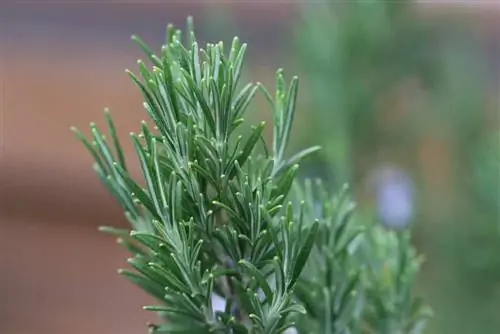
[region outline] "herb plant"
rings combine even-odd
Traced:
[[[347,185],[335,196],[330,196],[326,186],[320,181],[314,182],[306,181],[304,187],[299,187],[295,193],[307,204],[304,212],[307,222],[315,218],[319,223],[319,230],[309,260],[296,288],[296,295],[306,309],[306,314],[298,317],[298,328],[300,333],[349,333],[366,334],[379,333],[402,334],[418,334],[423,332],[431,313],[429,307],[419,298],[414,295],[414,285],[422,260],[417,254],[411,243],[409,231],[393,231],[377,224],[366,224],[366,219],[355,214],[355,205],[350,198]]]
[[[294,78],[287,84],[282,70],[278,71],[274,97],[260,84],[249,83],[240,89],[239,84],[246,47],[235,37],[228,53],[224,49],[223,43],[209,44],[203,49],[199,48],[189,19],[189,31],[184,44],[181,31],[169,26],[168,37],[160,56],[155,55],[137,36],[133,38],[148,56],[152,69],[139,60],[140,77],[128,72],[143,94],[145,109],[155,125],[153,129],[144,122],[140,134],[131,134],[144,179],[144,186],[130,175],[112,119],[106,112],[111,141],[107,141],[96,125],[91,125],[92,139],[88,140],[76,129],[77,134],[95,160],[94,169],[122,206],[133,229],[129,231],[108,227],[102,230],[117,235],[133,256],[128,261],[135,271],[121,270],[120,273],[162,302],[157,306],[146,306],[147,310],[156,311],[166,322],[151,326],[151,333],[280,333],[291,326],[292,314],[304,310],[293,298],[294,288],[311,251],[318,223],[305,222],[303,214],[295,212],[287,200],[300,160],[318,148],[311,148],[286,159],[285,153],[294,116],[298,79]],[[272,148],[267,148],[262,135],[264,123],[252,128],[248,138],[235,135],[237,129],[245,123],[242,117],[257,91],[263,92],[270,104],[274,116]],[[215,292],[227,301],[226,310],[213,312],[212,297]],[[259,144],[263,147],[261,155],[256,154]]]
[[[296,76],[287,84],[283,70],[277,70],[275,91],[272,95],[259,82],[239,86],[246,46],[235,37],[227,53],[222,42],[200,48],[195,37],[192,20],[188,18],[188,31],[185,40],[181,32],[170,25],[160,56],[156,55],[137,37],[132,37],[148,57],[149,65],[138,61],[140,76],[127,72],[143,94],[145,109],[155,126],[143,122],[139,134],[132,133],[131,137],[144,180],[133,179],[109,111],[105,112],[109,135],[108,140],[95,124],[91,124],[91,136],[88,140],[79,130],[73,129],[95,161],[94,168],[98,176],[121,205],[132,230],[103,227],[102,231],[115,235],[132,256],[128,261],[132,269],[121,269],[121,274],[157,299],[158,305],[144,307],[157,313],[162,322],[150,326],[150,333],[281,333],[292,330],[301,333],[373,333],[368,314],[380,321],[390,318],[387,312],[409,311],[379,291],[379,278],[370,275],[381,270],[372,270],[363,256],[363,247],[375,242],[386,243],[384,231],[382,240],[372,241],[365,232],[368,228],[352,219],[354,208],[346,188],[337,196],[331,197],[321,183],[308,181],[303,185],[295,180],[301,160],[319,148],[311,147],[287,158],[286,152],[294,116],[298,85]],[[246,136],[237,133],[247,124],[242,117],[258,91],[267,98],[273,117],[273,138],[269,148],[263,137],[264,123],[250,128]],[[404,269],[415,262],[402,260],[396,264],[398,275],[404,275]],[[398,281],[387,281],[387,289],[399,289]],[[214,295],[224,300],[223,309],[214,304]],[[403,296],[411,298],[411,291],[405,289]],[[414,333],[390,330],[383,333]],[[377,293],[379,299],[366,297]]]

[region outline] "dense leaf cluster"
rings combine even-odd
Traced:
[[[317,220],[319,225],[317,237],[304,271],[299,280],[295,292],[297,298],[306,310],[306,316],[298,316],[297,325],[300,333],[369,334],[373,333],[412,334],[422,333],[431,314],[431,310],[421,299],[414,296],[414,285],[422,261],[411,244],[409,231],[391,231],[377,224],[367,224],[365,219],[355,214],[355,205],[350,199],[347,185],[335,196],[330,196],[325,185],[321,181],[311,182],[307,180],[304,187],[296,186],[295,195],[306,203],[304,211],[305,221]]]
[[[134,38],[152,63],[152,69],[139,60],[140,77],[129,72],[133,81],[140,89],[144,98],[144,107],[156,126],[152,129],[144,122],[140,134],[131,134],[144,179],[144,185],[131,177],[111,117],[106,113],[112,141],[107,141],[100,130],[92,124],[92,140],[87,140],[80,132],[75,131],[95,160],[95,171],[121,204],[133,228],[132,232],[110,228],[104,229],[119,236],[121,243],[133,253],[128,262],[136,271],[121,270],[122,274],[161,301],[161,305],[145,307],[158,313],[167,321],[160,325],[151,326],[152,333],[279,333],[291,326],[291,315],[304,309],[293,300],[293,291],[311,250],[318,225],[312,222],[305,224],[303,215],[294,211],[287,198],[293,184],[299,161],[317,148],[306,150],[287,160],[284,156],[294,115],[298,84],[296,77],[287,85],[280,69],[277,73],[276,91],[274,98],[259,84],[250,83],[240,89],[239,84],[246,47],[235,38],[227,54],[222,43],[209,44],[203,49],[199,48],[192,27],[184,44],[180,31],[169,26],[168,39],[158,57],[139,39]],[[264,122],[253,128],[247,138],[234,135],[242,124],[245,111],[258,90],[262,91],[271,104],[274,122],[274,135],[271,149],[267,148],[262,136]],[[211,300],[215,292],[227,300],[225,312],[214,311]],[[256,155],[258,145],[264,145],[263,154]]]
[[[199,48],[189,19],[188,36],[184,42],[180,31],[169,25],[166,43],[157,57],[139,38],[133,37],[148,57],[149,66],[139,60],[139,75],[128,73],[143,95],[144,107],[154,124],[153,128],[143,121],[140,134],[130,134],[144,180],[132,178],[111,115],[106,111],[109,140],[95,124],[91,124],[91,136],[88,140],[79,130],[74,130],[95,161],[94,168],[101,180],[120,203],[132,227],[132,231],[106,227],[101,229],[117,236],[119,241],[132,255],[128,262],[133,270],[120,270],[121,274],[156,298],[160,304],[144,308],[156,312],[164,321],[150,327],[150,333],[281,333],[292,328],[302,333],[415,333],[416,323],[420,324],[419,305],[413,304],[412,285],[419,264],[406,236],[386,231],[377,226],[363,226],[353,218],[354,207],[345,188],[333,199],[322,184],[308,181],[301,187],[295,180],[299,161],[319,148],[313,146],[289,158],[285,156],[294,115],[299,80],[295,77],[287,84],[282,70],[277,71],[274,97],[260,83],[239,84],[246,47],[236,37],[227,53],[222,42]],[[256,93],[261,91],[270,104],[273,117],[273,141],[269,148],[263,138],[264,123],[249,129],[247,136],[237,134],[246,124],[243,117]],[[223,310],[216,309],[213,298],[217,294],[226,302]]]

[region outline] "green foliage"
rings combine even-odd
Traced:
[[[323,152],[333,175],[332,189],[347,181],[355,182],[355,155],[366,155],[377,150],[377,134],[375,126],[385,99],[407,78],[417,77],[424,86],[431,86],[435,83],[434,69],[435,63],[425,47],[431,40],[428,28],[413,17],[410,8],[410,1],[375,1],[354,0],[346,2],[329,1],[318,3],[305,3],[302,12],[304,23],[298,27],[298,48],[300,64],[304,67],[311,97],[311,108],[317,121],[313,136],[324,144]],[[336,276],[337,281],[321,282],[318,293],[324,301],[318,314],[325,311],[329,318],[320,316],[322,327],[316,332],[330,332],[328,328],[335,328],[342,333],[421,333],[430,315],[430,310],[413,292],[421,261],[411,244],[409,231],[398,232],[386,230],[377,224],[369,223],[374,219],[367,215],[357,215],[353,222],[346,223],[349,204],[344,204],[344,209],[331,211],[323,208],[324,218],[334,226],[343,222],[348,226],[353,225],[353,234],[360,225],[366,227],[355,247],[350,247],[352,254],[342,261],[342,257],[322,250],[320,258],[323,263],[316,271],[307,269],[304,276],[325,277],[322,271],[328,272],[331,267],[341,267],[344,277]],[[346,323],[341,314],[333,307],[344,293],[351,299],[350,324]],[[415,128],[415,123],[411,123],[408,129],[401,123],[401,132],[408,136]],[[345,292],[338,286],[349,286],[353,291]],[[360,311],[352,311],[358,303],[364,304]],[[328,243],[326,248],[332,249],[332,245]],[[314,249],[311,257],[315,258]]]
[[[465,226],[461,235],[472,248],[465,250],[457,250],[461,255],[462,262],[469,268],[467,275],[473,281],[482,281],[481,285],[476,288],[480,291],[488,291],[487,287],[495,286],[500,278],[500,259],[497,255],[500,251],[500,226],[498,222],[500,207],[499,187],[500,183],[500,131],[492,134],[484,135],[478,140],[470,157],[471,171],[467,189],[471,198],[470,202],[475,220],[475,224]]]
[[[277,71],[274,97],[260,84],[249,83],[240,88],[239,83],[246,47],[235,38],[227,54],[222,43],[209,44],[203,49],[198,47],[190,19],[187,40],[183,42],[181,32],[169,26],[166,42],[160,56],[155,55],[137,36],[133,38],[148,56],[149,66],[139,60],[139,75],[128,73],[143,95],[145,108],[155,127],[143,122],[139,134],[130,134],[144,179],[136,180],[132,176],[109,111],[105,112],[110,140],[92,123],[91,138],[87,139],[79,130],[74,130],[95,161],[94,168],[103,183],[122,206],[132,230],[102,227],[104,232],[117,236],[118,242],[132,254],[128,262],[131,268],[118,272],[154,297],[159,303],[144,309],[156,312],[163,321],[150,327],[150,333],[282,333],[293,326],[301,333],[418,333],[427,316],[411,291],[419,263],[406,234],[387,231],[376,225],[363,225],[364,219],[354,219],[354,208],[346,187],[336,196],[330,196],[323,184],[307,181],[303,187],[295,181],[299,161],[319,148],[312,147],[287,158],[285,154],[294,117],[299,80],[295,77],[287,84],[282,70]],[[262,92],[269,102],[273,117],[273,139],[269,149],[262,136],[264,123],[251,128],[247,136],[237,135],[237,131],[246,124],[243,117],[257,91]],[[215,310],[213,298],[216,293],[226,301],[225,310]]]
[[[297,196],[305,201],[304,215],[309,218],[318,217],[319,231],[310,259],[306,266],[305,271],[298,283],[296,291],[297,296],[306,309],[307,315],[299,318],[298,327],[301,333],[349,333],[358,327],[361,319],[361,313],[364,307],[363,299],[362,272],[362,263],[357,261],[356,254],[363,230],[361,226],[355,224],[352,218],[354,205],[348,198],[347,187],[337,196],[333,198],[329,195],[322,183],[318,181],[314,184],[307,180],[304,187],[297,187]]]
[[[492,135],[486,136],[480,141],[480,145],[474,150],[472,158],[472,170],[471,187],[473,192],[481,204],[481,210],[487,209],[496,213],[500,212],[500,198],[499,194],[500,172],[500,131]]]
[[[368,263],[364,278],[367,294],[367,306],[365,312],[365,320],[370,333],[409,333],[414,334],[423,332],[432,313],[431,309],[424,302],[421,298],[415,296],[413,291],[422,260],[417,254],[411,243],[411,235],[409,231],[398,232],[385,230],[379,226],[373,226],[365,235],[366,240],[361,251],[362,263]]]
[[[223,43],[210,44],[200,50],[191,26],[184,44],[180,31],[169,26],[167,41],[160,56],[155,55],[138,37],[133,38],[144,51],[152,64],[151,71],[142,61],[138,61],[140,77],[128,72],[144,96],[144,107],[156,126],[152,130],[144,121],[140,134],[131,134],[144,179],[145,186],[130,175],[111,117],[106,113],[111,139],[110,144],[97,127],[91,124],[92,140],[87,140],[80,132],[75,131],[95,160],[94,168],[102,181],[121,204],[132,227],[132,231],[102,228],[119,237],[120,243],[132,253],[129,263],[134,270],[120,270],[121,274],[156,298],[162,304],[145,308],[157,312],[166,322],[151,327],[151,333],[279,333],[291,326],[291,315],[304,310],[293,298],[293,290],[309,255],[318,225],[293,212],[291,203],[287,201],[300,160],[316,147],[301,152],[289,159],[284,157],[293,120],[298,84],[297,77],[287,84],[280,69],[277,73],[276,91],[273,98],[260,84],[249,83],[239,90],[239,82],[246,46],[234,38],[229,53],[225,53]],[[264,154],[256,155],[257,145],[265,145],[262,135],[264,123],[252,128],[248,138],[235,137],[235,130],[245,123],[242,117],[255,94],[260,88],[271,104],[274,122],[274,137],[271,149],[264,148]],[[215,291],[228,301],[224,312],[214,312],[211,298]],[[263,292],[264,298],[259,298],[258,291]]]
[[[416,254],[411,244],[408,231],[397,232],[387,230],[379,225],[362,223],[368,221],[355,213],[355,204],[350,200],[347,185],[336,196],[331,197],[322,182],[318,181],[314,184],[306,180],[305,187],[297,187],[298,197],[306,203],[304,213],[307,222],[314,217],[318,217],[319,226],[318,235],[309,260],[296,288],[297,297],[306,308],[306,315],[299,317],[298,326],[300,333],[390,333],[413,334],[422,332],[431,314],[430,310],[413,292],[414,282],[422,260]]]

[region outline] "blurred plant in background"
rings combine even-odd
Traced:
[[[413,52],[408,46],[414,46],[425,41],[426,26],[414,24],[405,1],[389,2],[351,1],[347,2],[332,1],[304,5],[305,26],[300,26],[299,46],[311,96],[316,123],[314,128],[325,148],[324,155],[328,169],[333,169],[333,188],[346,181],[357,185],[363,178],[357,171],[356,157],[375,153],[379,144],[374,139],[378,138],[376,131],[380,112],[387,104],[388,95],[398,88],[396,84],[408,78],[415,78],[415,73],[424,74],[422,80],[426,83],[431,80],[432,64],[428,54]],[[409,231],[395,232],[370,223],[374,218],[371,212],[360,218],[360,224],[368,226],[369,231],[364,235],[368,242],[363,243],[359,261],[369,268],[364,279],[368,289],[366,295],[368,308],[363,311],[364,322],[374,333],[416,333],[421,331],[428,312],[413,297],[413,284],[420,267],[420,261],[411,245]],[[411,222],[413,211],[413,195],[412,182],[404,172],[395,173],[389,168],[375,176],[375,187],[378,200],[379,219],[390,228],[404,229]],[[395,138],[382,138],[394,142]]]
[[[487,210],[493,211],[493,215],[500,213],[500,142],[500,131],[492,135],[484,137],[481,147],[474,151],[474,169],[473,169],[471,186],[477,195],[477,200],[482,203],[482,207]],[[500,233],[500,226],[497,225],[498,231],[496,232]]]
[[[424,17],[412,1],[352,1],[343,2],[333,1],[304,3],[301,13],[304,22],[297,27],[298,58],[309,93],[308,115],[313,124],[300,130],[304,141],[320,142],[325,148],[316,162],[332,173],[331,187],[335,189],[348,180],[353,186],[366,215],[364,221],[373,221],[375,214],[371,200],[366,201],[366,180],[373,180],[372,175],[378,175],[379,165],[395,165],[399,176],[392,180],[386,178],[374,183],[378,219],[387,224],[387,217],[408,216],[407,223],[418,217],[419,223],[415,228],[418,245],[432,262],[425,273],[426,280],[421,282],[436,309],[437,318],[432,327],[437,333],[496,333],[499,324],[494,315],[500,307],[500,299],[495,291],[500,277],[500,240],[498,233],[498,197],[499,173],[494,161],[498,158],[498,140],[493,142],[484,133],[487,92],[487,68],[481,41],[464,25]],[[387,239],[371,248],[369,263],[380,261],[387,263],[412,254],[402,254],[398,242],[410,242],[408,232],[394,233],[399,236],[406,235],[391,243]],[[440,183],[422,165],[436,166],[443,163]],[[423,158],[421,152],[430,148],[439,153]],[[437,150],[438,145],[445,148],[445,157]],[[310,172],[318,173],[315,165]]]
[[[315,130],[328,145],[324,152],[338,186],[347,180],[356,182],[357,178],[351,175],[356,165],[354,161],[361,148],[366,153],[378,148],[375,139],[395,140],[397,138],[381,138],[375,133],[378,120],[377,113],[387,106],[385,101],[403,80],[414,79],[416,75],[426,84],[430,84],[433,74],[433,64],[431,55],[421,45],[429,41],[430,35],[427,27],[418,23],[408,8],[410,1],[355,1],[346,2],[330,1],[305,5],[303,9],[304,23],[299,29],[298,44],[305,76],[309,78],[308,86],[314,106]],[[409,140],[408,132],[398,139]]]
[[[469,173],[464,175],[463,190],[466,195],[462,203],[464,215],[457,218],[460,229],[453,248],[456,258],[456,267],[453,273],[457,278],[455,291],[464,295],[465,303],[458,304],[471,319],[472,324],[467,330],[473,330],[472,326],[481,326],[481,333],[496,333],[500,324],[498,317],[498,311],[500,307],[500,293],[499,289],[500,275],[500,195],[500,145],[498,133],[492,134],[485,133],[481,135],[473,142],[467,156],[469,160],[467,165]],[[453,301],[457,301],[457,296]]]
[[[306,309],[306,315],[298,318],[298,328],[300,333],[349,333],[368,334],[372,333],[415,334],[422,333],[431,314],[429,307],[419,298],[414,295],[413,284],[420,267],[421,260],[410,242],[408,232],[400,232],[390,231],[379,225],[365,224],[368,220],[358,214],[348,192],[348,188],[344,186],[338,194],[332,198],[331,193],[323,182],[318,181],[314,184],[306,180],[305,187],[299,191],[299,198],[304,199],[304,214],[307,220],[318,218],[319,232],[309,260],[296,288],[296,294]]]

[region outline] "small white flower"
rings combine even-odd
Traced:
[[[212,307],[214,312],[224,312],[226,307],[227,301],[223,298],[217,294],[213,293],[212,296]]]

